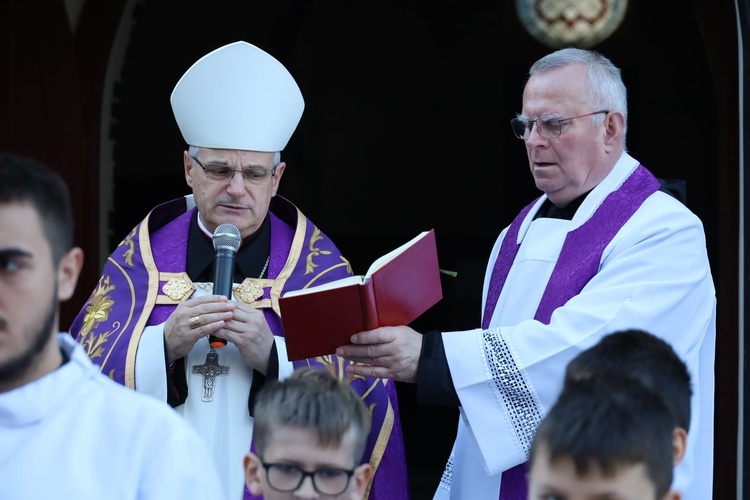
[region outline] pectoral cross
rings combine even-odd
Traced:
[[[215,381],[216,377],[220,375],[227,375],[229,371],[229,366],[223,366],[219,364],[218,358],[218,354],[215,349],[212,348],[208,353],[204,364],[200,365],[194,365],[192,369],[192,374],[200,374],[204,376],[203,384],[202,401],[209,402],[213,400]]]

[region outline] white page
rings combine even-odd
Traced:
[[[399,247],[375,260],[367,271],[367,276],[371,276],[376,271],[382,267],[388,262],[394,259],[398,255],[429,233],[429,231],[424,231],[409,241]]]
[[[320,285],[298,290],[292,290],[284,293],[282,297],[289,297],[311,293],[324,290],[337,288],[355,284],[359,284],[364,283],[366,277],[359,275],[355,275]]]
[[[289,297],[311,293],[319,291],[343,287],[354,284],[360,285],[369,280],[372,274],[422,238],[430,232],[424,231],[409,241],[375,260],[370,267],[366,276],[356,275],[320,285],[298,290],[294,290],[284,293],[282,297]]]

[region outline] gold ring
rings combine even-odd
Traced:
[[[189,324],[191,328],[192,330],[201,326],[201,323],[200,316],[194,316],[189,319]]]

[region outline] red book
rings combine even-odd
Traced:
[[[383,326],[407,325],[440,300],[442,293],[434,232],[433,228],[423,232],[408,242],[376,260],[370,267],[366,275],[352,276],[317,286],[288,292],[280,298],[279,303],[288,359],[296,360],[334,354],[336,347],[350,343],[349,339],[353,334]]]

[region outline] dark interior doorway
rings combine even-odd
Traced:
[[[59,163],[75,181],[76,215],[83,227],[95,227],[96,210],[78,207],[96,205],[99,141],[100,89],[121,10],[132,24],[113,96],[111,114],[100,122],[113,144],[113,211],[107,214],[110,250],[155,204],[187,193],[181,166],[182,139],[170,112],[169,95],[178,78],[198,57],[223,44],[242,38],[263,48],[283,62],[299,82],[307,103],[302,122],[283,155],[289,166],[280,191],[334,239],[360,274],[376,258],[425,229],[435,228],[441,267],[458,272],[455,278],[443,277],[444,299],[414,324],[419,329],[469,329],[479,325],[481,285],[488,254],[498,233],[527,201],[537,195],[528,173],[523,145],[512,136],[508,122],[518,110],[524,75],[529,65],[549,50],[525,33],[517,20],[514,2],[475,0],[439,2],[356,2],[189,0],[177,4],[152,0],[87,2],[74,40],[62,1],[23,1],[4,3],[2,60],[18,63],[0,83],[10,105],[0,110],[4,145]],[[719,333],[717,343],[716,498],[735,498],[736,481],[738,344],[737,305],[737,184],[739,156],[737,21],[734,2],[727,0],[660,1],[631,0],[623,24],[609,39],[595,47],[621,67],[630,93],[628,145],[631,153],[660,177],[686,179],[689,206],[704,222],[719,301]],[[454,438],[456,411],[416,405],[413,386],[398,386],[414,499],[431,498]],[[96,230],[81,237],[96,240]],[[31,62],[37,65],[30,85]]]

